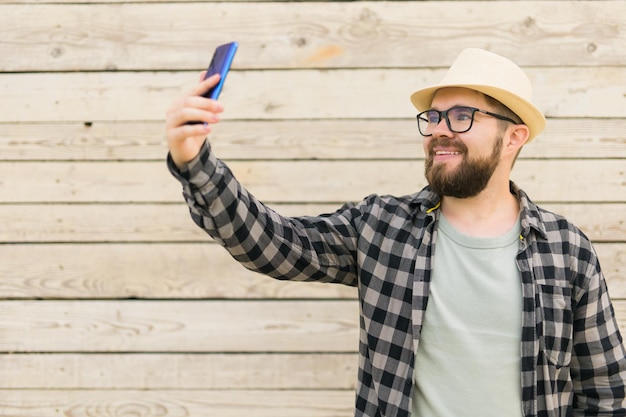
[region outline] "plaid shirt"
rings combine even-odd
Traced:
[[[415,194],[403,197],[371,196],[357,204],[347,204],[335,213],[314,217],[287,218],[279,215],[258,201],[237,182],[226,165],[215,157],[206,143],[199,155],[179,172],[169,158],[169,170],[183,185],[183,192],[194,221],[230,252],[245,267],[279,279],[330,282],[358,286],[360,309],[359,365],[355,417],[410,417],[414,358],[428,297],[439,212],[439,197],[427,188]],[[567,220],[533,205],[525,193],[511,184],[511,189],[520,201],[522,230],[517,258],[523,297],[521,359],[522,410],[525,417],[626,416],[625,384],[626,376],[625,352],[599,263],[588,239]]]

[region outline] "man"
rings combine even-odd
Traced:
[[[223,109],[220,104],[197,96],[217,82],[216,76],[200,83],[191,94],[174,103],[167,115],[170,171],[181,181],[192,218],[246,267],[277,278],[341,283],[359,287],[360,323],[359,368],[355,416],[391,416],[436,417],[487,416],[626,416],[625,384],[626,372],[625,353],[599,263],[587,237],[564,218],[539,208],[508,178],[520,149],[544,128],[545,118],[531,101],[532,87],[525,73],[509,59],[474,48],[462,51],[440,83],[417,91],[410,98],[419,112],[416,123],[425,143],[427,187],[413,195],[398,197],[373,195],[356,204],[347,204],[334,213],[317,217],[286,218],[270,210],[244,189],[215,155],[205,137]],[[190,120],[203,120],[207,125],[185,125]]]

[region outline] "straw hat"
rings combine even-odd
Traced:
[[[446,87],[462,87],[481,92],[499,101],[515,113],[528,127],[530,132],[528,142],[529,142],[544,129],[546,121],[541,111],[531,102],[532,86],[530,80],[520,67],[508,59],[490,52],[476,48],[467,48],[460,53],[441,81],[435,85],[420,89],[411,95],[411,102],[420,111],[426,110],[430,107],[435,93],[438,89]]]

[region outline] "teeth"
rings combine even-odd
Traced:
[[[460,154],[460,152],[444,151],[439,151],[435,153],[438,155],[456,155]]]

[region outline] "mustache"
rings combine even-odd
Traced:
[[[456,149],[458,151],[463,154],[467,153],[467,146],[461,141],[451,138],[439,138],[437,139],[433,138],[430,142],[428,147],[429,155],[433,156],[435,147],[443,147]]]

